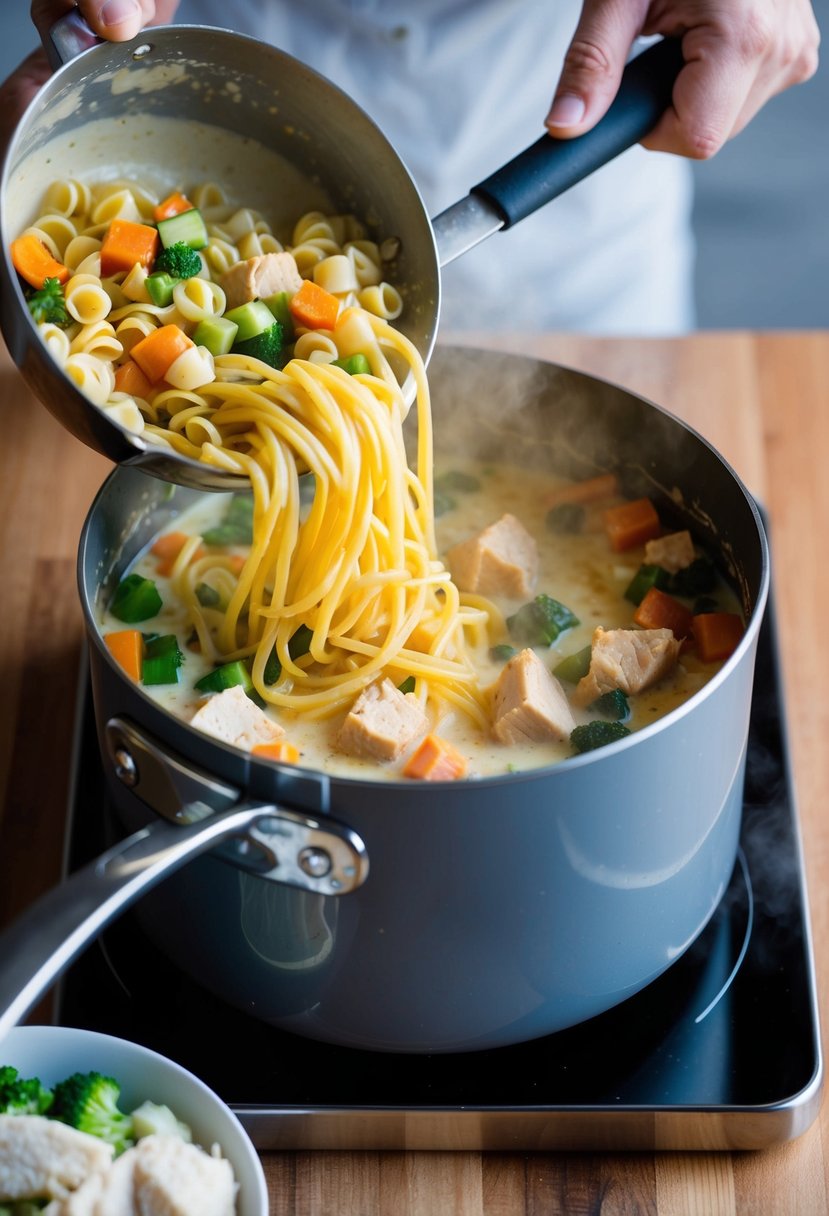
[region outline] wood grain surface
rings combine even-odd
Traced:
[[[671,340],[603,340],[556,336],[498,338],[499,349],[522,351],[590,372],[640,392],[691,423],[722,452],[769,511],[774,579],[795,784],[803,838],[821,1006],[826,1006],[829,965],[829,813],[829,653],[824,626],[829,598],[829,479],[825,470],[829,439],[829,334],[726,334]],[[59,877],[70,774],[71,735],[83,627],[75,582],[75,557],[81,524],[109,465],[69,436],[30,394],[4,352],[0,350],[0,401],[6,438],[0,450],[0,543],[4,560],[0,599],[0,924],[4,924]],[[265,1154],[273,1214],[296,1216],[624,1216],[643,1213],[665,1216],[818,1216],[829,1211],[825,1111],[809,1130],[792,1143],[760,1153],[577,1154],[309,1152]],[[462,341],[493,347],[494,339],[479,335]]]

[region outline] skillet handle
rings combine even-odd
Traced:
[[[629,63],[624,71],[618,93],[606,114],[589,132],[572,139],[559,139],[547,134],[472,189],[471,193],[485,198],[501,212],[504,230],[526,217],[639,141],[653,128],[670,103],[674,82],[684,64],[680,39],[666,38],[648,48]]]
[[[261,877],[330,895],[340,895],[360,885],[368,872],[363,842],[351,831],[327,819],[322,823],[274,806],[244,804],[185,826],[159,820],[123,840],[37,900],[0,935],[0,1039],[21,1020],[77,957],[107,925],[156,884],[200,854],[219,845],[219,854]]]
[[[94,32],[77,9],[73,9],[55,23],[43,39],[43,45],[50,67],[55,71],[83,52],[98,44],[102,41]]]

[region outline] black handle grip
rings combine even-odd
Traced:
[[[679,39],[662,39],[626,65],[617,95],[607,112],[594,128],[580,136],[566,140],[545,135],[469,192],[486,197],[504,216],[504,229],[517,223],[637,142],[653,128],[670,103],[675,80],[684,63]]]

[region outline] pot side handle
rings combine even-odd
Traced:
[[[630,61],[625,68],[617,95],[605,115],[589,132],[572,139],[559,139],[547,134],[470,190],[470,194],[432,220],[442,267],[496,231],[506,229],[519,222],[642,139],[652,129],[671,102],[673,85],[684,64],[680,38],[663,38]]]
[[[73,9],[63,17],[56,21],[42,41],[49,65],[55,71],[79,55],[102,41],[94,32],[77,9]]]
[[[220,855],[261,877],[333,895],[343,894],[361,884],[368,872],[363,842],[351,831],[326,819],[324,825],[275,806],[243,804],[185,827],[159,820],[129,836],[38,899],[0,935],[0,1039],[27,1014],[83,950],[116,918],[148,890],[197,856],[219,845]],[[282,851],[285,838],[301,847],[296,866]]]

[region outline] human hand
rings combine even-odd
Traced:
[[[171,22],[180,0],[81,0],[76,4],[71,0],[32,0],[31,17],[41,37],[45,36],[57,20],[76,7],[96,34],[108,40],[121,41],[136,37],[144,26]]]
[[[811,77],[817,69],[820,35],[809,0],[585,0],[578,26],[570,45],[546,126],[550,133],[563,139],[579,135],[594,126],[614,99],[632,42],[639,35],[681,36],[685,64],[673,87],[673,103],[642,143],[645,147],[698,159],[709,158],[744,127],[772,96]]]

